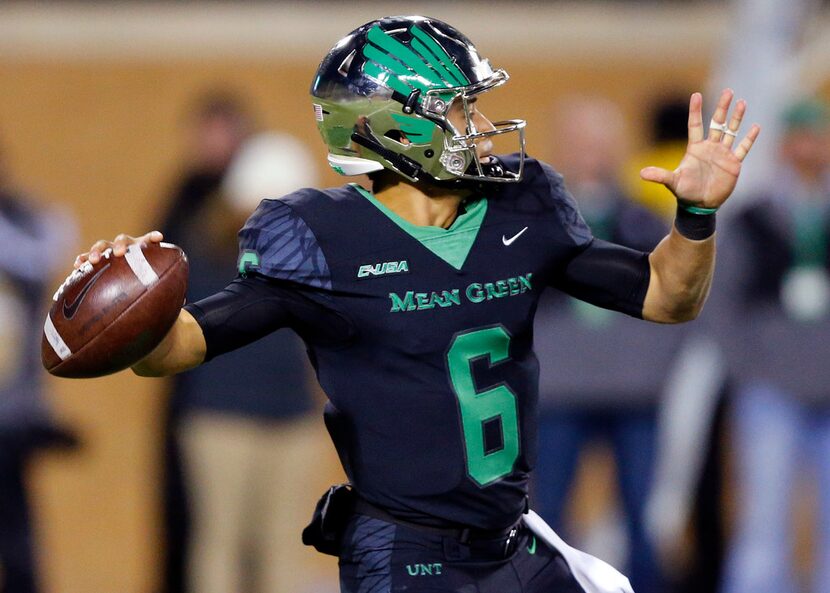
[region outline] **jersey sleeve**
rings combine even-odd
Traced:
[[[310,199],[315,190],[308,189],[298,191],[283,198],[263,200],[239,232],[238,278],[219,293],[186,306],[201,327],[207,343],[207,359],[244,346],[280,328],[292,328],[309,344],[331,345],[347,341],[353,332],[350,323],[337,311],[329,292],[332,287],[330,271],[324,254],[312,230],[291,205],[292,201]]]
[[[600,240],[596,238],[589,246],[572,259],[554,281],[553,285],[569,295],[597,306],[616,311],[635,317],[642,318],[642,310],[650,279],[650,267],[647,253]]]
[[[547,164],[539,162],[549,188],[549,197],[553,214],[552,221],[558,242],[563,242],[571,246],[568,257],[551,279],[551,284],[569,295],[597,306],[627,314],[636,317],[642,317],[642,309],[650,278],[648,253],[596,239],[579,211],[576,201],[565,186],[564,178]]]
[[[255,273],[272,279],[286,281],[311,288],[331,290],[332,282],[329,268],[324,254],[313,232],[305,222],[284,199],[272,200],[263,200],[239,232],[240,252],[238,266],[241,275]],[[302,190],[289,197],[302,199],[301,193],[315,190]]]
[[[305,290],[298,286],[256,275],[237,278],[222,291],[193,303],[186,304],[185,308],[196,320],[202,330],[207,346],[205,361],[227,352],[240,348],[282,328],[291,328],[310,344],[332,346],[348,343],[354,333],[352,324],[327,303],[325,298],[311,290]]]

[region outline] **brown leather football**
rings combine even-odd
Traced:
[[[114,257],[108,249],[97,264],[86,263],[70,274],[54,295],[52,306],[44,326],[41,354],[44,367],[53,375],[71,378],[95,377],[113,373],[131,366],[155,348],[174,324],[184,300],[187,285],[188,261],[180,247],[167,243],[144,245],[132,244],[124,257]]]

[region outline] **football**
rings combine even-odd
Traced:
[[[143,245],[133,244],[123,257],[114,257],[110,249],[105,251],[97,264],[87,262],[70,274],[56,292],[44,325],[41,351],[43,366],[53,375],[70,378],[88,378],[110,374],[131,366],[155,348],[173,325],[183,304],[187,285],[188,265],[186,256],[180,247],[167,243]]]

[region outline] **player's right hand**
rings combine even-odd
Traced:
[[[73,268],[77,269],[87,261],[95,265],[101,258],[104,251],[111,248],[113,256],[118,257],[123,256],[131,244],[140,244],[147,245],[151,243],[160,243],[163,239],[163,234],[159,231],[152,231],[138,237],[133,237],[123,233],[116,236],[113,241],[98,240],[91,246],[89,251],[78,255],[75,259]]]

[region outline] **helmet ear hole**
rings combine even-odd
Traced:
[[[406,145],[410,143],[409,139],[405,135],[401,130],[391,129],[385,132],[384,136],[400,144]]]

